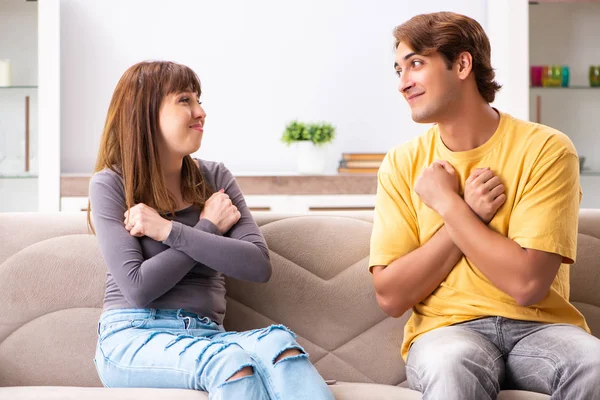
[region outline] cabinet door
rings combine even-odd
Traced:
[[[34,212],[38,211],[38,180],[34,178],[25,178],[21,179],[9,178],[0,178],[0,212]]]

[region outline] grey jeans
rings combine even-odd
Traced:
[[[600,399],[600,340],[576,326],[564,324],[549,324],[513,320],[500,317],[488,317],[430,331],[423,335],[414,342],[409,351],[406,368],[409,388],[423,392],[423,399],[466,400],[496,399],[500,389],[526,390],[551,395],[551,399]]]

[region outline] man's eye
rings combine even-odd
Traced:
[[[422,61],[418,60],[415,60],[412,62],[413,66],[419,66],[423,65]]]
[[[185,103],[189,102],[189,98],[187,97],[182,97],[180,100],[180,102],[185,102]]]
[[[395,72],[398,77],[401,77],[402,73],[402,71],[398,70],[395,71]]]

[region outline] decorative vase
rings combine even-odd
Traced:
[[[319,175],[324,173],[325,167],[325,150],[324,146],[317,146],[311,141],[299,141],[295,143],[297,151],[297,166],[299,174],[308,175]]]

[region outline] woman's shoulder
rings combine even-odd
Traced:
[[[106,168],[93,174],[90,180],[90,191],[97,190],[104,190],[109,189],[113,191],[119,192],[123,192],[123,181],[121,175],[115,170],[108,168]]]
[[[221,186],[222,180],[229,180],[232,176],[231,172],[227,168],[222,162],[205,160],[196,158],[193,159],[199,167],[201,172],[203,176],[217,186]]]
[[[192,158],[199,167],[201,171],[206,173],[211,176],[219,173],[227,169],[222,162],[206,160],[197,158]]]
[[[222,162],[216,161],[211,161],[195,158],[194,160],[199,166],[203,177],[217,190],[228,187],[234,179],[235,180],[232,174]]]

